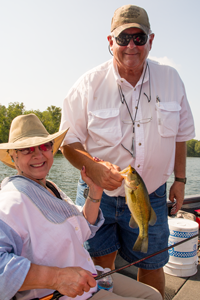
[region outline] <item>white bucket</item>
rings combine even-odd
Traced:
[[[191,276],[197,273],[198,257],[197,258],[198,236],[178,246],[169,249],[169,261],[164,267],[164,272],[168,274],[176,276],[183,277]],[[197,222],[186,219],[178,218],[168,218],[168,221],[170,233],[168,244],[170,246],[190,237],[198,234],[199,226]]]

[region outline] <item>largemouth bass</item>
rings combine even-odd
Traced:
[[[143,180],[136,170],[130,166],[119,173],[124,177],[125,183],[124,185],[125,189],[125,194],[126,202],[128,206],[131,213],[131,216],[129,224],[130,228],[135,228],[139,227],[139,234],[137,239],[133,247],[133,251],[139,251],[147,254],[148,248],[148,228],[149,224],[154,225],[157,219],[156,215],[150,203],[148,192]]]

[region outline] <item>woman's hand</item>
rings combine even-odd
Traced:
[[[96,286],[96,282],[94,278],[96,275],[80,267],[68,267],[62,268],[46,266],[38,265],[31,263],[30,268],[22,285],[19,291],[22,291],[34,289],[46,289],[57,290],[63,295],[74,298],[78,295],[82,295],[84,292],[88,292],[91,288]]]
[[[96,286],[96,282],[94,278],[93,277],[92,273],[79,267],[66,267],[68,268],[58,269],[56,279],[54,285],[54,289],[57,290],[63,295],[74,298],[77,296],[81,296],[84,292],[88,292],[91,288]]]
[[[93,198],[94,199],[101,199],[102,193],[103,193],[103,189],[99,186],[94,183],[93,180],[86,175],[86,171],[84,165],[81,171],[81,176],[82,178],[88,186],[89,188],[89,196]]]

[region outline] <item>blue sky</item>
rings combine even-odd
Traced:
[[[200,111],[199,70],[200,64],[199,59],[200,45],[199,30],[200,26],[199,22],[200,0],[142,0],[133,2],[117,0],[9,0],[0,0],[0,35],[1,39],[0,54],[0,103],[7,106],[11,102],[23,102],[27,109],[38,109],[42,111],[51,105],[62,107],[62,102],[73,83],[86,71],[109,59],[107,36],[110,32],[111,19],[115,9],[126,4],[134,4],[145,8],[148,13],[152,30],[155,34],[153,47],[150,53],[150,58],[169,64],[177,69],[185,85],[188,98],[194,116],[196,131],[196,139],[200,140]]]

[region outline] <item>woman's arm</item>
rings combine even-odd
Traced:
[[[51,289],[59,291],[62,294],[73,298],[77,296],[77,295],[81,296],[84,292],[88,292],[91,288],[96,286],[96,282],[92,275],[92,273],[79,267],[69,267],[63,268],[44,266],[33,264],[31,264],[30,268],[24,281],[19,291],[23,291],[33,289]]]
[[[89,188],[89,193],[84,205],[83,210],[83,214],[87,221],[91,224],[95,224],[96,221],[99,213],[99,208],[103,190],[100,186],[96,185],[86,174],[85,167],[83,167],[81,171],[81,174],[82,178],[87,184]]]

